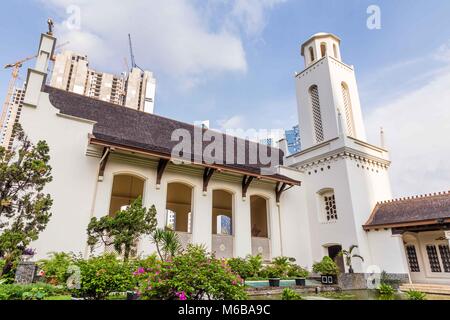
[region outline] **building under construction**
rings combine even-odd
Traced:
[[[151,71],[144,71],[137,67],[133,67],[130,72],[124,72],[119,75],[115,75],[110,73],[100,72],[90,68],[87,56],[75,53],[71,51],[64,51],[55,55],[53,69],[50,80],[50,86],[123,106],[148,113],[153,113],[156,87],[156,81]],[[23,98],[24,88],[15,87],[11,89],[12,93],[7,96],[7,102],[4,106],[5,109],[2,116],[0,136],[0,146],[7,148],[12,148],[12,133],[14,124],[19,120]]]

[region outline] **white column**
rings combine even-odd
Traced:
[[[248,196],[244,201],[240,194],[236,194],[235,201],[235,209],[233,217],[234,251],[234,257],[244,257],[252,253],[251,234],[251,218],[250,203],[250,199]]]
[[[281,256],[282,254],[280,238],[281,237],[280,230],[279,209],[274,199],[270,199],[268,207],[270,211],[269,215],[269,222],[271,245],[271,258],[273,259],[274,257]]]
[[[209,188],[205,196],[203,192],[197,187],[193,189],[194,194],[193,199],[192,226],[192,242],[196,244],[204,244],[209,252],[211,250],[212,236],[212,192]]]

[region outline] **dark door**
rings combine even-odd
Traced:
[[[333,259],[339,268],[341,272],[341,273],[345,273],[345,268],[344,261],[343,257],[339,255],[339,253],[342,249],[342,246],[340,245],[336,245],[328,247],[328,256]]]

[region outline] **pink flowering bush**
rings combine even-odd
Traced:
[[[217,259],[214,255],[206,252],[205,247],[190,245],[184,252],[176,256],[174,256],[172,260],[162,261],[153,256],[148,258],[137,268],[133,274],[139,284],[138,291],[142,299],[197,300],[205,299],[236,300],[246,298],[243,279],[238,275],[232,272],[225,259]]]

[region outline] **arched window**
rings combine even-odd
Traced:
[[[314,62],[315,58],[314,51],[313,47],[309,47],[310,61],[313,62]]]
[[[322,121],[320,103],[318,89],[317,85],[314,85],[310,87],[309,91],[312,108],[313,116],[314,130],[316,142],[317,143],[323,142],[324,138]]]
[[[191,232],[192,216],[191,212],[192,208],[192,187],[182,183],[174,182],[168,184],[167,189],[166,212],[166,226],[174,231],[190,233]]]
[[[136,198],[143,195],[144,180],[135,176],[124,174],[114,175],[111,198],[110,202],[109,215],[114,215],[117,211],[126,209]]]
[[[346,83],[342,82],[341,85],[342,94],[343,98],[345,113],[346,122],[347,130],[347,134],[350,136],[354,136],[354,125],[353,120],[352,105],[350,96],[349,89]]]
[[[338,59],[338,55],[337,48],[336,44],[333,44],[333,50],[334,56],[337,60]]]
[[[233,229],[232,223],[233,209],[233,194],[224,190],[213,190],[212,216],[212,233],[222,235],[232,235]]]
[[[325,57],[325,56],[327,52],[327,47],[325,42],[322,42],[320,46],[321,52],[321,57]]]
[[[320,207],[321,211],[320,213],[322,218],[321,220],[325,222],[330,222],[338,220],[338,219],[334,189],[328,188],[326,189],[322,189],[322,190],[318,192]]]

